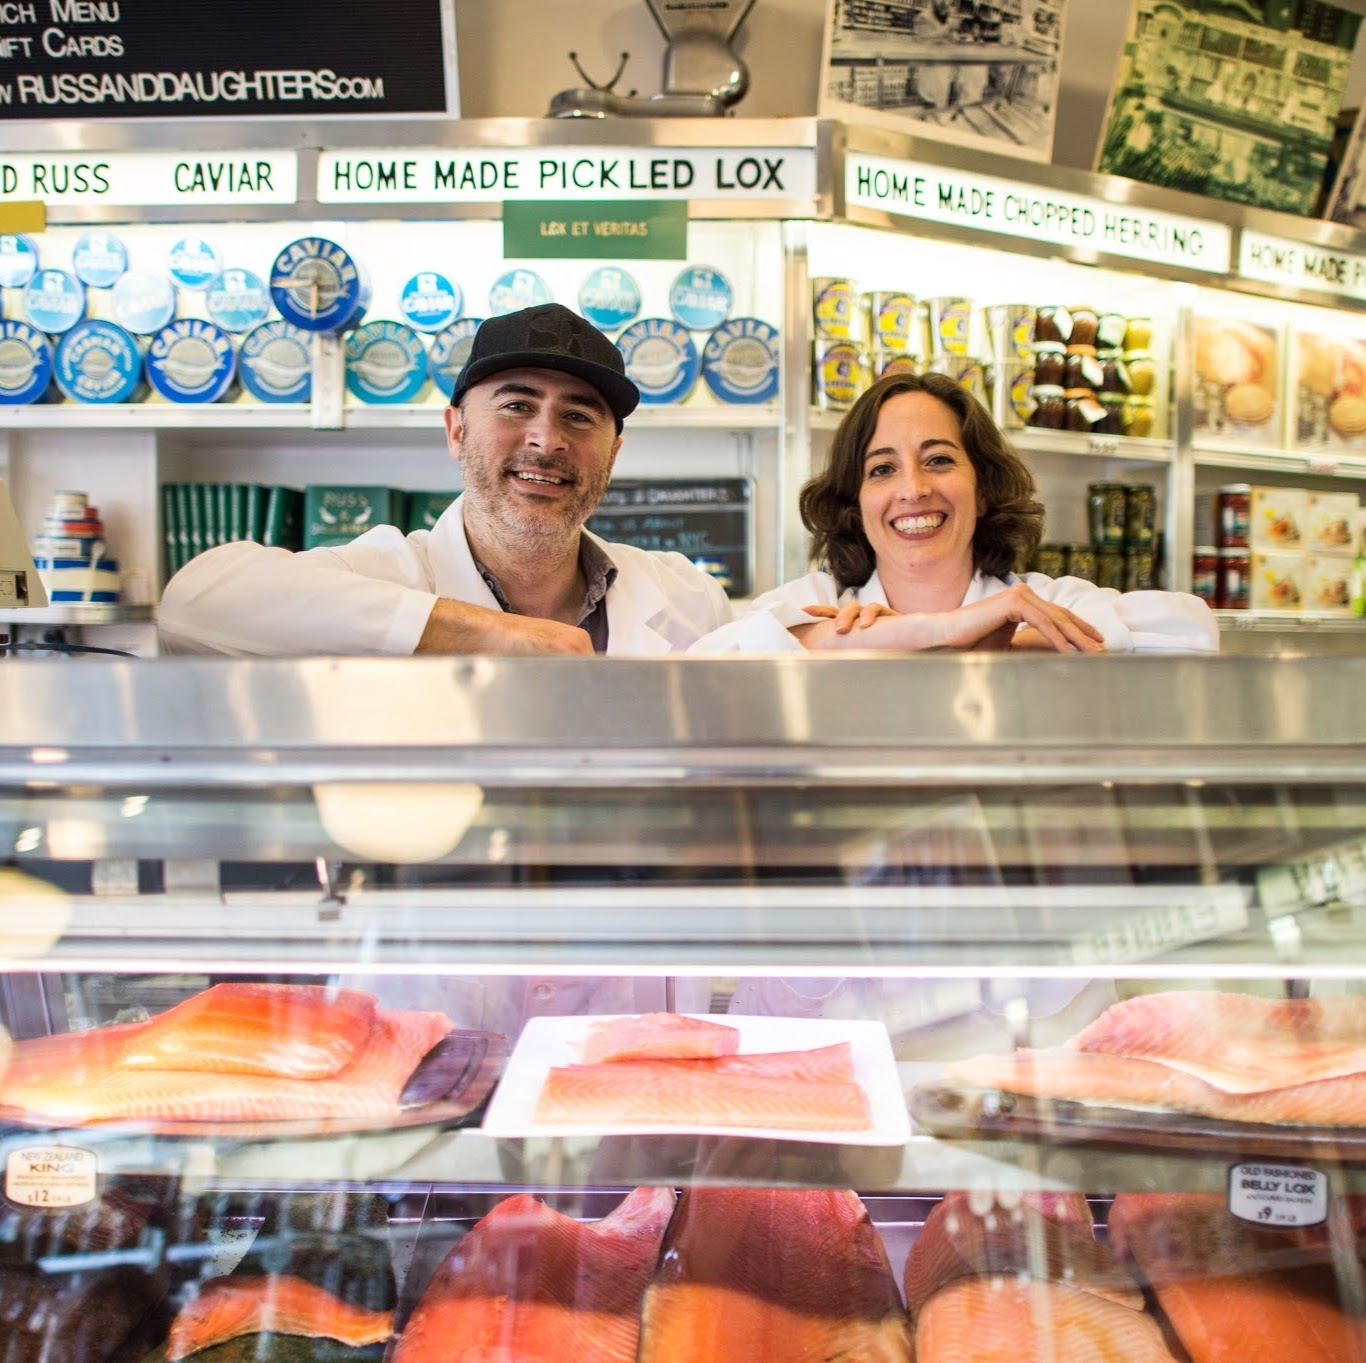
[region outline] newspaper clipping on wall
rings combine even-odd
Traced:
[[[1361,16],[1335,5],[1309,0],[1135,0],[1097,160],[1100,171],[1222,199],[1308,215],[1316,211]]]
[[[824,44],[820,109],[822,116],[850,118],[954,143],[978,146],[1039,161],[1051,159],[1066,0],[831,0]]]

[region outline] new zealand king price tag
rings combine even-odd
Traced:
[[[94,1201],[97,1195],[98,1169],[96,1152],[77,1147],[46,1145],[20,1148],[8,1152],[5,1170],[5,1197],[17,1206],[47,1209],[76,1207]]]

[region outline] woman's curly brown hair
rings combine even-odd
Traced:
[[[862,527],[859,497],[864,477],[864,460],[882,408],[889,399],[905,393],[925,392],[943,402],[960,420],[965,448],[975,473],[984,512],[978,517],[973,540],[974,569],[999,578],[1026,565],[1043,537],[1044,506],[1036,499],[1034,478],[979,401],[947,375],[930,373],[922,375],[896,374],[883,378],[862,394],[836,430],[827,467],[802,488],[799,503],[802,521],[813,537],[813,561],[827,566],[841,590],[863,585],[875,571],[875,555]]]

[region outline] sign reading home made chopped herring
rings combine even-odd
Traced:
[[[236,0],[226,6],[184,4],[184,0],[0,0],[0,119],[63,119],[458,112],[453,87],[448,101],[441,0],[386,0],[381,4],[282,4],[277,0]]]
[[[1227,273],[1231,257],[1231,232],[1222,224],[1120,204],[1027,183],[872,155],[850,153],[846,158],[846,203],[912,218],[1034,241],[1091,250],[1109,255],[1212,273]]]

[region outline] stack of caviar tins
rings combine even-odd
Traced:
[[[1033,347],[1036,309],[1030,304],[998,304],[988,306],[985,311],[991,370],[991,388],[997,396],[1000,423],[1007,428],[1019,428],[1028,425],[1035,409]]]
[[[864,338],[866,334],[866,316],[853,279],[838,277],[819,277],[812,280],[814,348],[812,369],[813,383],[813,405],[824,410],[847,411],[868,384],[869,360]]]
[[[976,312],[971,301],[960,297],[935,297],[927,300],[921,315],[927,356],[924,366],[926,372],[940,373],[952,378],[985,405],[990,406],[990,395],[987,385],[987,367],[980,358],[981,348]]]
[[[95,507],[90,505],[84,492],[60,491],[54,494],[44,521],[42,534],[35,538],[33,546],[35,566],[52,603],[85,603],[114,604],[120,600],[120,577],[118,562],[108,555],[103,524]]]

